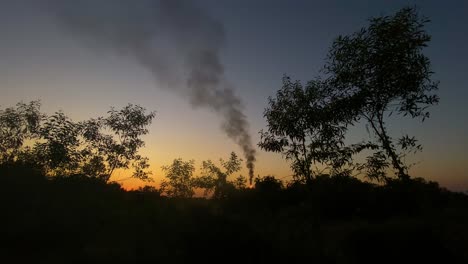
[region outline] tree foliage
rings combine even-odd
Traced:
[[[414,149],[421,149],[414,139],[407,136],[395,141],[389,134],[385,119],[394,113],[405,116],[424,119],[429,117],[428,106],[438,103],[439,97],[433,93],[438,87],[438,82],[431,80],[432,73],[429,58],[423,54],[423,48],[426,47],[431,38],[424,28],[429,20],[420,16],[415,8],[403,8],[392,16],[384,16],[370,19],[370,25],[353,34],[345,36],[339,36],[333,43],[329,52],[325,70],[333,87],[333,93],[342,106],[355,115],[357,120],[365,120],[376,137],[379,150],[370,160],[369,165],[380,165],[380,170],[387,166],[386,160],[390,160],[399,178],[409,178],[407,168],[402,161],[402,153],[396,149],[407,150],[410,146]],[[379,170],[379,166],[375,168],[370,167],[371,171]],[[370,175],[380,176],[384,174],[378,173]]]
[[[438,103],[439,97],[433,93],[438,87],[438,82],[431,80],[432,73],[429,59],[422,53],[430,39],[423,26],[430,20],[420,17],[414,8],[403,8],[394,15],[374,18],[370,19],[370,25],[351,35],[338,37],[331,46],[324,69],[325,79],[309,81],[305,87],[298,81],[292,82],[289,77],[283,78],[283,86],[277,93],[275,98],[269,98],[269,105],[264,114],[267,121],[268,131],[261,131],[261,141],[259,145],[263,150],[282,153],[291,163],[296,179],[308,181],[312,180],[314,168],[320,165],[330,168],[330,175],[349,175],[355,170],[364,171],[370,179],[387,180],[387,170],[393,166],[399,179],[408,179],[408,165],[403,163],[403,159],[408,153],[418,151],[422,149],[415,138],[407,135],[395,140],[389,134],[386,122],[392,114],[424,119],[429,117],[428,106]],[[373,133],[375,140],[345,145],[345,138],[348,127],[364,122],[367,129]],[[363,164],[353,164],[353,156],[367,148],[373,152]]]
[[[71,120],[62,112],[57,112],[54,114],[46,118],[44,122],[38,130],[40,141],[36,142],[34,146],[34,151],[36,154],[38,162],[51,174],[58,175],[71,175],[79,171],[82,156],[79,149],[80,147],[80,141],[79,136],[80,132],[79,125]]]
[[[180,158],[178,159],[174,159],[171,165],[163,166],[162,169],[165,173],[167,180],[163,180],[161,184],[161,192],[166,194],[171,197],[186,198],[191,198],[194,194],[194,189],[193,174],[195,170],[194,160],[184,161]]]
[[[331,94],[327,83],[319,80],[309,81],[305,87],[298,81],[294,82],[288,77],[283,77],[283,87],[277,92],[276,98],[269,98],[269,106],[265,109],[264,116],[267,121],[268,131],[261,131],[261,141],[258,146],[267,151],[278,152],[284,155],[286,159],[291,161],[291,167],[297,180],[310,182],[314,176],[314,172],[321,164],[333,171],[337,171],[351,161],[352,154],[362,148],[357,145],[345,147],[344,142],[347,126],[351,121],[349,112],[332,104]]]
[[[74,122],[70,118],[60,111],[48,116],[40,112],[40,104],[37,100],[28,104],[20,103],[15,106],[0,111],[0,135],[1,163],[24,162],[34,164],[52,176],[59,175],[63,176],[79,174],[100,179],[107,182],[115,169],[123,169],[134,168],[133,177],[144,180],[149,180],[148,159],[137,153],[144,145],[144,141],[140,137],[148,133],[147,127],[155,116],[154,112],[146,114],[145,109],[140,106],[130,104],[119,110],[113,108],[108,112],[109,116],[95,118],[80,122]]]
[[[140,137],[148,133],[147,127],[155,116],[154,111],[146,115],[144,107],[130,104],[119,110],[113,108],[108,112],[109,116],[104,118],[91,119],[80,124],[83,135],[85,146],[83,150],[87,157],[89,166],[87,169],[92,173],[104,178],[107,182],[115,169],[124,169],[133,168],[133,177],[145,180],[149,180],[149,174],[145,171],[149,167],[148,158],[138,155],[138,150],[144,146],[144,142]],[[101,132],[106,130],[111,132],[111,134],[105,134]]]
[[[240,189],[246,187],[246,178],[240,176],[236,178],[234,182],[228,181],[228,177],[237,172],[241,169],[242,158],[241,160],[235,152],[231,152],[229,159],[227,160],[220,159],[221,167],[216,166],[211,160],[203,161],[201,168],[201,175],[195,179],[195,185],[196,187],[204,189],[204,194],[207,195],[213,192],[213,198],[218,199],[225,198],[229,195],[230,191],[236,187]]]
[[[25,141],[37,139],[38,137],[38,132],[41,123],[45,117],[40,111],[40,101],[32,101],[28,104],[21,102],[16,104],[16,107],[9,107],[5,109],[0,109],[0,163],[9,163],[17,161],[22,156],[25,149],[30,150]]]
[[[283,189],[284,187],[283,182],[280,180],[272,176],[263,176],[265,177],[255,179],[255,189],[264,192],[277,192]]]
[[[194,178],[195,166],[195,160],[185,161],[179,158],[173,161],[171,165],[163,166],[162,168],[167,179],[163,180],[161,184],[161,191],[171,197],[175,197],[188,198],[193,196],[196,188],[203,189],[205,197],[211,195],[215,199],[221,199],[226,198],[236,189],[240,190],[246,188],[247,179],[240,175],[233,181],[227,179],[241,169],[242,160],[236,154],[232,151],[228,160],[219,159],[221,166],[218,166],[210,160],[202,161],[200,174]]]

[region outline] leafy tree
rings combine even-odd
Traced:
[[[161,193],[160,190],[153,186],[148,185],[144,185],[146,186],[140,187],[137,189],[130,192],[146,195],[147,195],[154,198],[159,197],[160,197]]]
[[[194,164],[194,160],[184,161],[180,158],[178,159],[174,159],[171,165],[163,166],[162,169],[165,173],[165,177],[169,180],[163,180],[160,189],[162,193],[166,193],[169,197],[189,198],[194,195],[194,191],[193,174],[195,169]]]
[[[84,146],[82,150],[83,157],[85,157],[87,166],[82,168],[87,174],[102,178],[103,180],[108,181],[115,169],[123,169],[134,168],[132,176],[142,180],[151,180],[150,175],[146,170],[149,166],[147,158],[138,154],[138,150],[144,146],[144,142],[140,137],[148,133],[147,127],[155,116],[154,111],[146,115],[144,107],[130,104],[119,110],[113,108],[108,112],[109,116],[105,118],[92,119],[80,123]],[[103,133],[108,130],[111,134]]]
[[[298,81],[292,82],[289,77],[283,77],[283,86],[277,93],[275,98],[269,98],[269,107],[265,109],[264,116],[267,121],[268,131],[260,131],[261,137],[260,147],[267,151],[282,153],[286,159],[292,161],[291,166],[296,180],[311,182],[314,176],[314,166],[317,171],[319,165],[324,165],[333,171],[337,171],[345,165],[351,162],[351,155],[363,148],[360,144],[344,147],[344,137],[351,117],[348,112],[336,105],[331,103],[333,99],[327,83],[319,80],[309,81],[305,87]]]
[[[80,141],[78,138],[80,132],[78,124],[72,121],[62,112],[58,112],[51,116],[44,119],[46,121],[39,127],[38,132],[40,139],[34,146],[34,152],[38,160],[49,174],[60,175],[70,175],[76,172],[79,167],[81,157],[78,149],[80,146]]]
[[[234,173],[239,171],[241,169],[241,165],[242,159],[239,158],[236,153],[232,152],[231,151],[230,158],[226,161],[220,158],[221,168],[215,165],[211,160],[203,161],[201,170],[203,174],[195,179],[195,185],[199,188],[205,189],[205,195],[207,195],[213,191],[213,197],[218,199],[225,198],[228,194],[234,187],[235,183],[228,181],[227,178]],[[242,178],[238,178],[237,183],[242,187]]]
[[[350,35],[338,37],[333,43],[328,55],[328,59],[325,68],[325,73],[329,75],[334,96],[347,111],[354,114],[357,120],[364,120],[368,125],[376,138],[378,148],[374,155],[368,158],[368,168],[371,176],[377,178],[385,177],[385,168],[391,164],[396,171],[397,176],[402,179],[409,179],[407,168],[402,161],[402,151],[413,149],[421,149],[414,137],[405,136],[399,140],[395,140],[389,135],[386,123],[386,118],[394,113],[405,116],[424,119],[429,117],[427,106],[438,103],[439,97],[433,93],[438,87],[438,82],[431,80],[432,73],[429,59],[422,52],[431,38],[424,29],[425,24],[430,20],[420,16],[414,8],[403,8],[392,16],[385,16],[370,19],[370,25]]]
[[[147,127],[155,116],[154,112],[146,114],[144,108],[130,104],[120,110],[110,109],[108,117],[101,117],[81,122],[74,122],[62,112],[57,112],[49,117],[40,112],[40,104],[37,100],[28,104],[18,103],[16,108],[8,108],[0,111],[0,160],[1,164],[16,162],[25,162],[39,166],[49,175],[60,175],[64,176],[78,174],[101,179],[107,183],[115,169],[127,169],[131,167],[134,169],[133,177],[145,180],[151,180],[148,170],[148,159],[138,154],[138,150],[144,146],[144,141],[140,137],[148,133]]]
[[[159,191],[156,187],[148,185],[144,185],[146,186],[140,187],[136,190],[139,192],[155,193],[159,193]]]
[[[263,176],[265,177],[255,179],[255,189],[260,191],[271,192],[280,191],[284,186],[282,181],[272,176]]]
[[[29,156],[27,152],[31,150],[29,146],[25,146],[25,141],[33,140],[38,138],[38,131],[44,116],[40,111],[40,101],[32,101],[28,104],[21,102],[16,104],[16,107],[10,107],[3,110],[0,108],[0,164],[17,162],[19,157]]]

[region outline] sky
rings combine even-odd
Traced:
[[[245,129],[256,152],[255,175],[272,175],[288,181],[292,174],[287,163],[280,154],[264,152],[256,147],[260,139],[258,132],[267,126],[262,114],[269,100],[281,86],[283,74],[304,82],[318,76],[329,48],[334,38],[341,34],[350,34],[367,25],[367,18],[391,14],[405,6],[417,6],[421,14],[431,19],[426,28],[432,39],[424,53],[430,58],[434,73],[433,78],[440,81],[439,90],[440,104],[430,108],[431,117],[423,123],[409,119],[392,119],[389,124],[392,135],[396,137],[406,134],[417,136],[424,150],[410,159],[417,164],[411,168],[411,175],[439,182],[442,186],[459,191],[468,191],[468,158],[466,151],[468,144],[468,108],[465,103],[468,96],[468,78],[465,74],[468,62],[468,52],[465,47],[468,40],[468,1],[336,1],[210,0],[190,1],[191,8],[200,13],[194,17],[178,11],[164,19],[150,20],[153,10],[144,5],[150,1],[138,1],[138,8],[131,6],[134,1],[126,1],[125,8],[118,6],[119,1],[111,1],[111,6],[79,6],[76,1],[54,1],[0,0],[0,108],[11,106],[20,101],[41,100],[43,112],[52,113],[61,109],[76,121],[105,115],[111,106],[122,107],[129,103],[138,104],[157,114],[145,138],[146,146],[141,152],[150,158],[154,178],[158,182],[164,177],[159,167],[169,164],[174,158],[193,159],[200,165],[202,160],[228,158],[231,150],[243,156],[242,148],[221,127],[226,118],[225,109],[201,102],[194,102],[191,92],[181,87],[181,81],[192,66],[184,64],[185,54],[207,47],[214,51],[222,67],[222,82],[234,95],[234,109],[242,110],[248,125]],[[119,30],[129,28],[129,32],[148,33],[164,28],[168,30],[150,44],[150,50],[163,51],[160,56],[174,75],[170,78],[141,62],[146,59],[128,51],[127,39],[119,39],[117,47],[108,44],[113,35],[103,37],[96,24],[103,23],[116,23]],[[174,28],[190,29],[193,18],[213,26],[208,31],[186,30],[179,34],[175,34],[160,24],[175,23]],[[93,18],[90,28],[96,29],[92,39],[70,26],[71,22],[80,21],[88,15]],[[144,184],[136,180],[122,180],[128,177],[126,172],[117,172],[112,178],[131,188]],[[350,140],[368,139],[368,135],[359,127],[350,132]],[[165,40],[165,34],[173,38],[177,45]],[[246,176],[249,172],[244,168],[241,173]]]

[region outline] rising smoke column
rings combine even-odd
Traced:
[[[194,5],[194,1],[182,0],[162,0],[158,1],[144,0],[137,1],[111,0],[102,0],[98,1],[88,0],[75,1],[71,0],[48,0],[44,5],[46,12],[52,12],[58,24],[66,30],[83,38],[87,44],[105,52],[117,52],[133,58],[152,73],[161,86],[171,90],[187,98],[193,107],[201,107],[211,109],[222,117],[222,130],[242,148],[249,172],[250,184],[252,184],[255,158],[255,151],[248,129],[248,122],[243,111],[243,104],[224,77],[224,67],[220,58],[220,54],[226,40],[223,25]]]

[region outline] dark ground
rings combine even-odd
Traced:
[[[22,263],[80,263],[99,262],[150,263],[224,262],[263,263],[267,262],[362,263],[468,263],[468,196],[439,188],[437,184],[418,180],[404,183],[396,181],[384,186],[377,186],[354,179],[321,177],[308,186],[297,184],[281,189],[258,186],[254,189],[233,191],[223,200],[161,198],[158,192],[126,191],[116,184],[107,184],[82,176],[49,179],[29,168],[1,168],[0,219],[1,259]]]

